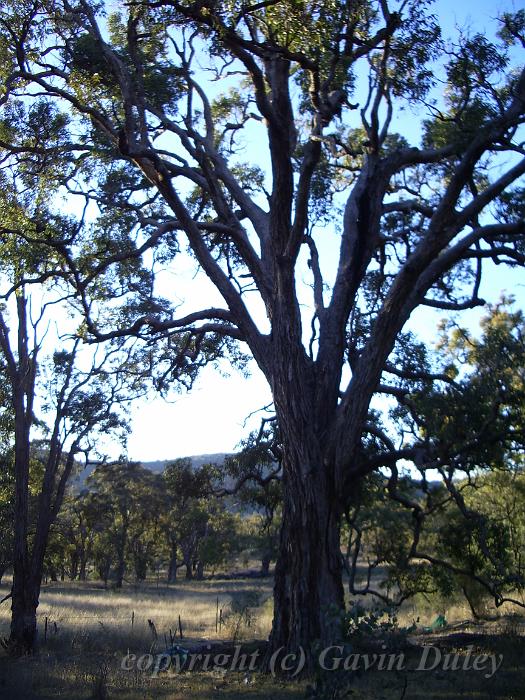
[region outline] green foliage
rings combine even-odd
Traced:
[[[410,2],[406,4],[399,30],[394,37],[391,47],[391,59],[389,63],[389,77],[394,95],[405,97],[410,102],[422,101],[435,84],[435,76],[431,66],[432,61],[438,57],[442,50],[441,31],[436,16],[428,13],[428,9],[434,4],[434,0],[426,0],[422,2]]]
[[[182,458],[168,465],[162,475],[165,497],[164,507],[161,523],[162,530],[167,542],[171,549],[170,556],[174,554],[181,555],[176,565],[186,565],[186,576],[192,576],[194,567],[199,567],[201,574],[205,567],[216,568],[238,549],[238,518],[228,511],[222,501],[213,496],[213,492],[221,479],[221,473],[218,467],[212,464],[206,464],[194,469],[189,458]]]
[[[350,606],[348,611],[343,614],[343,638],[356,649],[374,637],[379,638],[387,647],[394,648],[398,645],[401,637],[413,631],[413,627],[400,628],[396,609],[386,606],[365,607],[359,602],[354,602]]]
[[[482,323],[482,336],[478,340],[461,327],[451,328],[450,334],[444,335],[440,347],[445,364],[462,366],[462,372],[454,384],[440,390],[432,389],[413,397],[419,412],[425,416],[425,432],[436,445],[442,456],[443,462],[468,471],[484,468],[504,468],[515,462],[521,446],[525,445],[525,369],[523,361],[525,354],[524,338],[525,322],[521,311],[511,311],[506,300],[490,308]]]
[[[88,478],[87,483],[93,495],[88,497],[94,499],[91,503],[91,507],[96,506],[108,521],[108,525],[103,529],[94,545],[95,562],[99,572],[104,571],[107,581],[110,565],[115,565],[116,585],[121,587],[127,564],[133,566],[136,580],[143,580],[146,576],[148,568],[152,566],[155,550],[160,533],[159,522],[159,513],[162,497],[159,478],[136,462],[122,461],[98,467]]]
[[[510,571],[509,541],[507,524],[497,521],[487,513],[471,512],[466,519],[461,513],[451,510],[447,515],[447,521],[441,525],[437,532],[438,540],[438,553],[463,568],[469,573],[479,575],[485,574],[487,578],[500,585],[502,572]]]
[[[243,533],[243,547],[253,556],[257,556],[262,562],[261,570],[266,573],[271,561],[276,559],[281,520],[282,502],[282,484],[279,474],[279,463],[276,458],[276,447],[279,439],[277,429],[270,422],[270,426],[263,430],[261,434],[252,433],[244,443],[242,449],[236,454],[226,458],[224,472],[235,483],[235,498],[245,515]]]
[[[24,190],[31,193],[31,201],[38,206],[42,202],[48,201],[50,192],[56,188],[59,180],[65,177],[72,160],[64,146],[68,142],[69,132],[68,128],[70,119],[51,99],[40,98],[26,105],[22,100],[8,102],[4,108],[0,124],[0,151],[8,152],[13,147],[22,153],[26,148],[30,153],[24,153],[23,157],[15,156],[18,164],[19,187],[23,186]]]
[[[327,622],[331,629],[338,631],[338,636],[334,636],[334,643],[338,647],[335,656],[325,655],[323,664],[324,668],[319,664],[319,657],[325,646],[319,642],[313,644],[313,656],[318,662],[314,665],[313,684],[307,686],[306,698],[331,699],[345,698],[352,694],[351,686],[360,671],[352,668],[352,662],[357,662],[359,669],[359,654],[372,654],[372,658],[378,658],[379,654],[398,653],[406,645],[408,635],[415,630],[415,625],[408,627],[400,627],[395,610],[386,606],[365,607],[359,602],[351,601],[347,611],[342,611],[335,608],[325,611]],[[345,670],[343,662],[346,658],[350,661],[351,667]],[[333,670],[325,670],[331,666]]]
[[[490,591],[497,605],[503,595],[523,590],[522,549],[524,545],[523,518],[523,452],[525,444],[525,366],[525,325],[522,311],[513,308],[512,300],[504,299],[489,308],[480,323],[480,337],[453,322],[444,323],[436,357],[415,353],[411,364],[412,347],[408,338],[395,355],[395,366],[400,374],[398,386],[407,392],[402,404],[391,412],[391,417],[413,435],[411,442],[422,450],[420,461],[415,460],[424,478],[429,467],[437,468],[444,483],[438,488],[425,481],[411,483],[398,478],[391,488],[399,504],[390,504],[385,491],[368,491],[374,496],[371,506],[365,502],[366,514],[380,512],[368,520],[358,513],[353,524],[363,530],[364,545],[380,560],[388,563],[387,581],[400,590],[439,590],[445,596],[461,590],[467,596],[473,612],[481,610]],[[397,553],[388,540],[388,524],[385,528],[386,547],[373,532],[385,521],[395,524],[395,531],[403,533]],[[418,551],[430,555],[426,563],[415,565],[409,551],[417,519],[424,524],[417,537]],[[411,510],[416,521],[410,522]],[[437,372],[433,381],[432,370]]]
[[[347,542],[346,561],[352,584],[350,590],[352,594],[373,591],[374,596],[393,605],[398,605],[422,592],[431,593],[437,590],[441,583],[439,567],[435,570],[426,563],[412,556],[415,520],[411,510],[393,499],[388,487],[387,478],[377,473],[366,478],[350,503],[342,531],[342,539]],[[424,505],[420,484],[407,476],[399,479],[395,492],[407,501]],[[378,576],[377,584],[371,586],[367,576]],[[352,565],[357,555],[361,570],[353,570]]]
[[[509,46],[520,42],[522,46],[525,45],[525,10],[521,9],[514,13],[508,12],[504,12],[501,18],[502,26],[499,31],[498,34],[505,42]]]
[[[108,21],[110,43],[102,53],[97,39],[87,32],[79,34],[69,46],[66,56],[70,62],[77,94],[84,98],[88,97],[95,100],[104,109],[108,100],[118,105],[118,92],[119,78],[117,65],[122,64],[128,68],[134,80],[133,89],[144,91],[143,95],[154,108],[175,113],[177,100],[183,95],[184,86],[181,80],[181,71],[168,60],[165,29],[147,13],[139,8],[126,19],[119,13],[109,14]],[[131,51],[128,40],[131,36],[135,40]]]
[[[7,366],[3,358],[0,361],[0,455],[4,455],[11,445],[14,431],[14,415],[12,403],[12,399],[10,389],[10,381],[7,372]]]

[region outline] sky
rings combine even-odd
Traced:
[[[224,362],[223,369],[227,376],[210,367],[204,369],[191,392],[173,396],[169,403],[154,395],[131,408],[132,430],[128,444],[129,458],[144,461],[171,459],[180,456],[234,451],[250,429],[256,429],[260,419],[258,411],[272,400],[266,381],[253,361],[248,379]],[[445,34],[452,33],[455,25],[463,26],[467,24],[480,31],[493,26],[493,19],[498,11],[519,9],[515,3],[502,0],[479,0],[459,3],[455,0],[438,0],[434,10],[438,16]],[[525,301],[525,280],[521,279],[522,272],[513,274],[500,267],[493,266],[483,281],[481,293],[494,302],[502,290],[516,295]],[[434,337],[437,324],[443,313],[426,308],[415,313],[409,323],[425,340]],[[460,317],[475,328],[481,312],[477,310]],[[404,127],[409,131],[412,115],[406,113]],[[202,286],[202,296],[208,295],[209,287]],[[248,414],[253,414],[247,423]]]
[[[262,414],[259,410],[270,404],[271,396],[266,380],[253,360],[250,364],[250,375],[247,379],[238,371],[225,364],[224,369],[230,376],[223,376],[210,366],[204,369],[191,392],[176,395],[169,403],[160,398],[152,397],[146,401],[137,402],[131,410],[132,430],[128,443],[128,453],[130,458],[141,461],[172,459],[176,457],[236,451],[239,441],[248,436],[249,429],[257,429]],[[493,267],[485,277],[480,292],[487,300],[496,301],[502,291],[516,296],[520,301],[521,306],[525,308],[525,282],[522,271],[511,272]],[[415,312],[407,327],[413,328],[421,338],[429,341],[435,337],[438,323],[445,313],[425,308]],[[475,330],[483,308],[461,313],[460,320]],[[255,412],[247,422],[246,417]]]

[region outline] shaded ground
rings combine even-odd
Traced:
[[[362,646],[351,651],[362,656],[350,658],[348,665],[358,671],[326,672],[321,680],[324,685],[339,686],[339,696],[329,689],[314,691],[315,678],[298,682],[256,672],[201,671],[198,663],[192,672],[153,673],[155,657],[174,643],[202,653],[209,644],[213,652],[233,653],[236,644],[247,655],[263,647],[256,640],[265,639],[271,619],[271,581],[215,581],[182,583],[170,587],[129,588],[117,593],[103,590],[93,585],[60,584],[44,591],[40,617],[41,643],[39,653],[35,657],[13,660],[0,653],[0,698],[6,700],[97,699],[156,700],[259,698],[281,700],[296,698],[361,698],[365,700],[452,699],[463,698],[525,700],[525,640],[522,617],[508,616],[489,624],[454,624],[438,633],[417,633],[387,643],[391,646],[382,647],[384,639],[376,639],[371,647]],[[7,634],[8,607],[5,603],[0,610],[0,637]],[[148,666],[148,653],[154,660],[149,668],[137,668],[136,661],[122,665],[128,652],[143,660],[139,665]],[[216,631],[217,597],[223,613],[223,621]],[[183,621],[183,640],[179,640],[177,625],[179,610]],[[43,629],[44,618],[48,616],[48,634],[44,644]],[[497,671],[493,672],[490,658],[502,661]],[[157,639],[147,623],[151,618],[156,628]],[[369,667],[365,672],[365,653]]]

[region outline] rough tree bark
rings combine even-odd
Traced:
[[[12,619],[7,647],[15,654],[30,653],[34,647],[37,631],[36,616],[42,571],[36,577],[31,566],[31,558],[28,546],[29,476],[30,470],[30,431],[33,419],[34,381],[36,374],[36,350],[32,354],[29,345],[27,312],[25,295],[21,292],[17,297],[18,332],[17,337],[17,359],[11,349],[7,328],[1,317],[0,336],[3,353],[8,365],[12,394],[12,398],[15,420],[15,494],[14,517],[13,580],[11,593],[12,607]]]
[[[279,552],[275,572],[274,597],[274,621],[271,634],[270,643],[272,651],[282,647],[289,649],[303,648],[308,654],[313,640],[320,640],[326,644],[333,642],[337,637],[334,621],[330,616],[330,609],[344,609],[344,598],[339,537],[339,515],[333,491],[318,465],[309,466],[303,462],[294,465],[288,464],[285,472],[284,483],[283,522],[280,537]],[[295,500],[300,493],[300,501]]]

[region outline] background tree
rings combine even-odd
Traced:
[[[93,564],[95,542],[101,529],[109,529],[110,525],[109,520],[108,503],[95,494],[84,489],[80,494],[70,488],[64,499],[60,512],[51,530],[50,539],[46,553],[44,571],[52,580],[56,580],[56,573],[60,568],[69,565],[68,575],[73,580],[86,581],[88,573],[88,567]]]
[[[232,487],[219,489],[218,494],[234,496],[236,506],[250,516],[247,533],[252,554],[257,554],[261,561],[261,575],[268,575],[271,561],[277,558],[279,533],[281,525],[282,494],[281,483],[281,450],[278,431],[275,426],[275,416],[268,416],[262,419],[260,431],[252,434],[237,454],[227,457],[225,461],[224,472],[233,482]]]
[[[37,488],[38,496],[33,536],[29,530],[30,516],[29,505],[30,489],[31,435],[35,425],[35,400],[40,388],[37,384],[39,343],[30,344],[27,300],[23,288],[18,288],[16,299],[18,322],[16,349],[12,347],[10,334],[4,315],[0,315],[0,347],[8,364],[11,389],[11,401],[15,418],[14,455],[14,532],[12,604],[12,623],[8,647],[14,652],[33,650],[36,634],[36,615],[46,547],[51,526],[58,514],[63,500],[67,483],[79,454],[90,452],[98,435],[117,430],[124,424],[115,409],[115,401],[122,398],[119,394],[120,388],[103,368],[107,355],[102,361],[95,359],[87,370],[80,370],[76,364],[78,340],[73,343],[71,350],[57,351],[51,360],[52,373],[44,408],[50,417],[49,436],[44,440],[45,450],[36,456],[42,468]]]
[[[329,606],[344,606],[338,527],[346,504],[364,475],[396,459],[389,446],[369,461],[363,442],[374,432],[368,411],[401,330],[418,305],[457,311],[480,305],[480,278],[488,260],[523,266],[524,223],[520,179],[525,172],[520,130],[525,114],[525,75],[511,63],[510,44],[524,45],[524,11],[501,16],[498,39],[464,34],[447,46],[427,2],[330,2],[278,0],[254,4],[162,0],[132,3],[106,19],[103,6],[84,0],[60,0],[51,13],[45,3],[5,3],[1,24],[3,103],[13,111],[17,96],[35,91],[74,114],[69,126],[44,154],[75,154],[73,171],[61,174],[65,188],[99,207],[94,228],[51,242],[68,263],[86,319],[86,333],[95,340],[135,336],[148,343],[161,336],[155,368],[159,388],[165,388],[176,374],[191,383],[199,366],[229,352],[236,359],[235,341],[243,341],[267,379],[272,392],[282,440],[283,482],[283,521],[275,580],[275,613],[270,649],[306,647],[318,638],[330,643],[336,631],[322,612]],[[224,303],[180,311],[157,294],[154,263],[174,261],[185,246],[217,290]],[[129,261],[127,274],[139,281],[115,295],[123,304],[104,306],[101,285],[112,269],[123,270],[123,258]],[[421,116],[419,141],[412,143],[394,130],[394,115],[410,104]],[[27,115],[18,114],[26,129],[4,131],[3,145],[11,153],[43,150],[28,139]],[[338,260],[325,249],[323,223],[336,217]],[[256,167],[242,150],[241,134],[266,149]],[[214,78],[226,77],[226,93],[218,95]],[[310,303],[306,309],[303,275],[310,280]],[[361,93],[362,66],[368,77]],[[397,458],[416,454],[397,449]]]
[[[165,498],[165,509],[161,527],[168,547],[168,583],[175,582],[179,565],[184,565],[186,578],[191,580],[200,540],[206,535],[210,505],[207,500],[212,496],[215,483],[220,476],[217,467],[211,464],[205,464],[199,467],[192,467],[191,458],[180,458],[167,465],[162,475]]]
[[[59,512],[68,482],[80,454],[87,459],[102,435],[113,433],[125,438],[126,424],[119,414],[118,402],[124,403],[138,384],[131,365],[125,376],[119,372],[114,351],[106,347],[91,352],[83,350],[80,337],[72,337],[80,320],[73,322],[74,307],[68,303],[71,293],[64,281],[63,261],[52,247],[37,241],[40,235],[47,241],[63,240],[77,228],[77,221],[52,211],[51,205],[59,187],[59,181],[73,161],[68,154],[50,156],[47,146],[53,147],[66,133],[67,118],[44,101],[38,100],[25,109],[21,103],[8,105],[0,125],[1,138],[9,137],[20,128],[20,138],[30,149],[30,154],[5,150],[2,140],[0,166],[0,235],[0,349],[13,428],[12,444],[13,456],[13,582],[11,591],[12,613],[10,636],[4,645],[13,653],[32,652],[36,639],[36,616],[46,548],[51,527]],[[31,511],[33,490],[36,496],[34,517]],[[31,479],[32,464],[41,471]],[[49,344],[57,349],[49,354]]]
[[[103,535],[102,552],[111,553],[111,563],[115,563],[115,588],[122,588],[129,560],[134,568],[136,580],[144,580],[152,557],[154,546],[159,536],[158,525],[160,494],[157,476],[138,463],[123,460],[98,466],[87,480],[87,485],[100,505],[105,517],[109,517],[110,527],[104,529]],[[103,566],[108,560],[104,557],[102,562]]]
[[[193,559],[196,579],[203,580],[206,568],[215,571],[218,567],[234,557],[240,550],[240,516],[230,512],[222,499],[210,498],[200,502],[194,513],[197,536],[194,541]]]
[[[397,604],[415,593],[438,591],[449,594],[455,589],[464,593],[475,616],[488,596],[497,607],[508,601],[523,607],[519,594],[524,585],[522,558],[523,536],[523,458],[525,442],[523,406],[525,397],[524,349],[525,331],[523,312],[512,308],[506,299],[490,307],[481,321],[481,337],[454,323],[445,324],[434,362],[440,369],[432,368],[432,359],[405,338],[392,369],[398,379],[382,389],[398,393],[400,403],[392,412],[393,423],[385,427],[374,424],[375,441],[369,441],[369,460],[374,461],[380,442],[391,447],[394,462],[381,474],[373,475],[347,507],[349,545],[348,560],[351,592],[371,593]],[[379,565],[386,567],[385,585],[396,593],[382,592],[371,576]],[[416,471],[402,473],[396,462],[403,449],[413,462]],[[356,586],[358,563],[368,560],[364,575]],[[404,440],[401,452],[394,448],[395,427]],[[417,369],[411,368],[402,358],[418,356]]]

